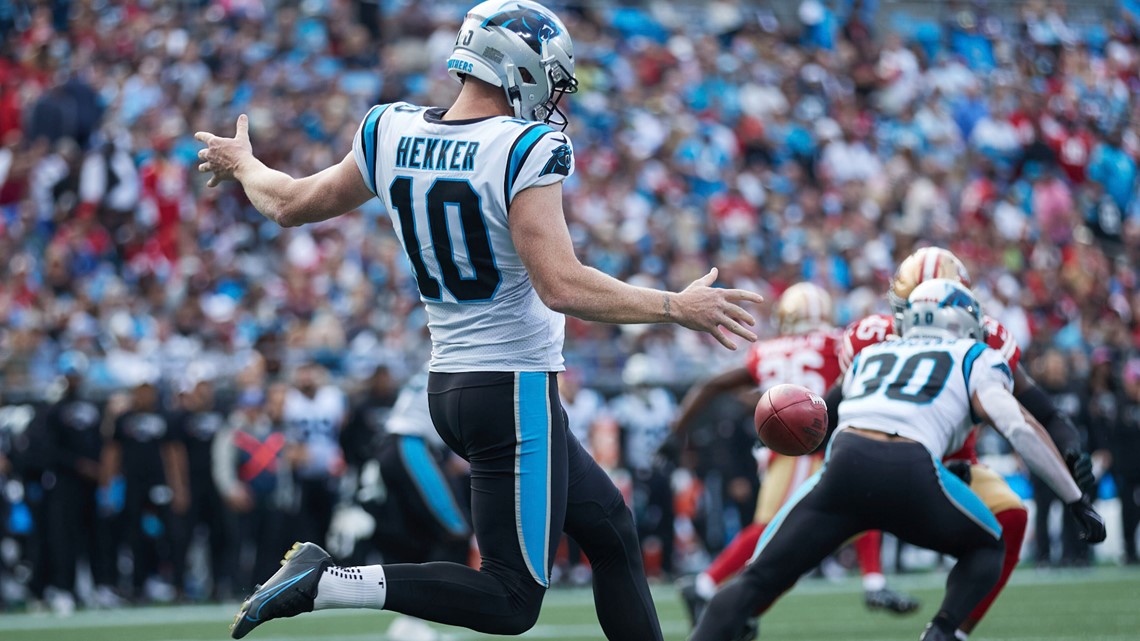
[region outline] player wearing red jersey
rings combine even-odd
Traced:
[[[1001,523],[1006,549],[1002,574],[996,586],[959,628],[958,639],[966,639],[999,595],[1018,562],[1027,522],[1027,513],[1019,498],[1001,476],[978,462],[976,448],[977,430],[974,430],[960,450],[945,458],[947,466],[965,480]],[[840,365],[845,372],[858,353],[868,346],[896,337],[896,317],[900,314],[911,291],[922,282],[936,278],[948,278],[970,287],[970,279],[964,266],[954,254],[943,248],[922,248],[904,259],[893,277],[888,297],[894,315],[871,315],[854,323],[845,330],[840,349]],[[1076,482],[1086,494],[1091,494],[1095,484],[1089,457],[1081,449],[1078,433],[1067,417],[1055,409],[1049,399],[1030,377],[1019,368],[1021,352],[1010,332],[995,319],[985,316],[984,323],[986,345],[1001,353],[1014,376],[1014,396],[1047,431],[1064,457]],[[828,395],[829,407],[837,404],[835,397]]]
[[[798,384],[822,396],[839,378],[842,371],[839,363],[841,332],[833,326],[831,297],[818,286],[806,282],[794,285],[784,292],[777,305],[778,337],[754,343],[749,350],[744,364],[694,386],[683,400],[667,449],[670,457],[675,457],[681,439],[701,410],[721,393],[759,388],[760,392],[780,383]],[[705,602],[713,596],[717,587],[740,571],[752,556],[764,528],[791,494],[822,465],[823,452],[801,457],[784,456],[765,450],[761,455],[761,466],[766,468],[753,522],[739,533],[704,572],[682,586],[682,592],[694,624]],[[880,552],[881,532],[867,532],[856,541],[868,607],[902,613],[915,612],[919,604],[913,599],[888,589],[881,568]]]

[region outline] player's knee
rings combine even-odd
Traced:
[[[493,608],[493,615],[489,612],[480,620],[475,628],[479,632],[502,635],[520,635],[531,629],[537,621],[546,589],[534,580],[528,572],[498,571],[484,567],[484,572],[494,577],[503,587],[501,600],[497,606]]]
[[[521,635],[534,627],[538,618],[545,589],[532,581],[533,588],[529,588],[514,596],[512,605],[505,616],[500,617],[492,629],[483,630],[492,634],[509,635]]]

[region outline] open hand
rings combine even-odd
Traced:
[[[196,140],[206,144],[206,148],[199,151],[198,158],[203,161],[198,167],[199,173],[213,173],[206,186],[214,187],[224,181],[237,179],[235,175],[242,163],[252,157],[252,147],[248,133],[248,117],[243,113],[237,120],[235,137],[231,138],[220,137],[208,132],[197,132],[194,136]]]
[[[672,309],[667,310],[677,323],[687,328],[709,333],[728,349],[735,350],[736,346],[720,328],[751,342],[755,341],[758,336],[744,325],[754,326],[756,321],[752,315],[736,303],[743,302],[761,303],[764,299],[758,294],[740,289],[721,289],[711,287],[718,275],[718,271],[714,266],[709,273],[694,282],[681,292],[672,296]]]

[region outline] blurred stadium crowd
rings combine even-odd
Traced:
[[[325,224],[285,231],[259,217],[237,189],[207,190],[196,165],[195,130],[217,131],[247,112],[258,157],[295,176],[338,162],[369,105],[397,100],[445,105],[458,89],[442,66],[465,6],[452,3],[240,0],[175,2],[82,0],[41,3],[0,0],[0,476],[9,478],[0,521],[25,546],[0,546],[0,564],[38,595],[72,588],[76,556],[91,555],[96,602],[112,604],[124,593],[164,599],[167,582],[183,588],[189,538],[197,525],[232,533],[231,514],[241,514],[241,535],[276,554],[288,514],[316,537],[328,530],[337,498],[367,484],[342,480],[360,476],[399,381],[420,367],[430,348],[414,282],[379,202]],[[1140,205],[1135,193],[1140,139],[1140,14],[1133,0],[1122,0],[1100,18],[1069,18],[1064,2],[1029,2],[1000,14],[967,2],[946,4],[937,16],[887,20],[878,1],[797,2],[779,16],[741,1],[706,3],[558,3],[574,38],[581,91],[568,102],[578,170],[566,184],[566,213],[582,261],[628,281],[678,289],[716,264],[725,283],[775,296],[795,281],[810,279],[833,293],[840,325],[886,307],[884,293],[897,260],[924,244],[943,245],[965,260],[987,310],[1018,337],[1029,369],[1086,431],[1103,475],[1132,493],[1123,500],[1125,528],[1140,518]],[[583,440],[598,441],[616,475],[647,469],[672,417],[674,392],[739,358],[696,334],[663,327],[617,328],[568,320],[566,352],[576,383],[598,389],[580,411]],[[711,447],[692,463],[715,507],[679,507],[711,548],[728,537],[755,494],[747,425],[734,405],[708,427]],[[313,444],[288,418],[288,398],[328,383],[357,399],[341,402],[342,443]],[[669,483],[631,494],[647,532],[672,533]],[[241,590],[250,582],[220,553],[213,568]],[[51,509],[99,492],[91,513]],[[132,575],[118,580],[118,544],[131,549]],[[592,412],[616,429],[590,435]],[[672,536],[666,536],[663,570],[672,570]]]

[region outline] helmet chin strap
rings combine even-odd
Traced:
[[[505,67],[506,71],[504,84],[504,88],[507,99],[511,106],[515,117],[530,120],[523,113],[522,108],[521,91],[515,79],[515,66],[509,63]]]

